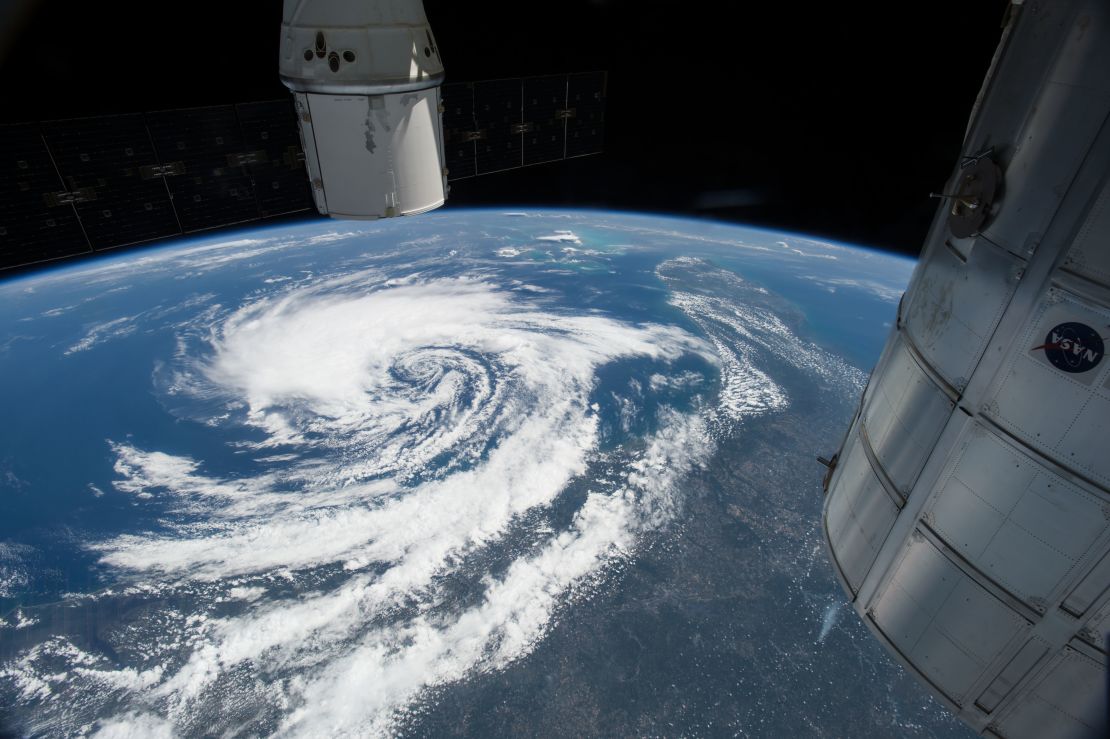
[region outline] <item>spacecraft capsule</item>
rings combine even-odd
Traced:
[[[1010,737],[1103,737],[1107,729],[1107,635],[1110,630],[1110,363],[1104,356],[1110,329],[1110,6],[1103,0],[1013,1],[1003,36],[971,118],[963,146],[887,343],[827,481],[823,528],[834,567],[860,618],[887,649],[969,725],[986,735]]]
[[[439,92],[445,74],[421,0],[387,0],[352,2],[345,0],[285,0],[279,57],[280,79],[294,94],[302,145],[315,203],[320,213],[336,218],[369,219],[422,213],[442,205],[447,193]]]

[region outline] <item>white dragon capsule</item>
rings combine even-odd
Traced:
[[[294,94],[306,166],[318,212],[335,218],[370,219],[422,213],[443,205],[447,192],[441,122],[439,87],[445,74],[421,0],[285,0],[279,59],[280,79]]]

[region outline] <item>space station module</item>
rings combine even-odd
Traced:
[[[835,571],[861,620],[892,654],[968,725],[989,737],[1106,737],[1108,640],[1110,629],[1110,363],[1105,356],[1110,333],[1110,4],[1102,0],[1013,0],[997,51],[974,108],[965,139],[892,331],[826,481],[824,532]],[[961,74],[958,52],[943,65],[949,74]]]

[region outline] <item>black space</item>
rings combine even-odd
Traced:
[[[998,40],[1005,3],[1000,0],[946,0],[923,5],[891,2],[809,3],[586,1],[538,2],[424,0],[451,81],[603,69],[609,70],[606,153],[596,157],[455,182],[449,205],[567,205],[692,214],[795,230],[917,254],[936,206],[926,195],[944,183],[958,153],[968,116]],[[281,98],[288,93],[276,78],[281,1],[196,0],[183,4],[115,0],[110,3],[16,0],[0,9],[0,88],[5,91],[0,121],[12,122]]]

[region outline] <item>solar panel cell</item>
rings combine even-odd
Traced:
[[[477,127],[474,115],[474,98],[472,85],[465,83],[454,83],[441,86],[441,96],[443,107],[443,121],[445,156],[449,181],[474,176],[476,172],[476,141],[474,137]]]
[[[64,195],[65,187],[56,170],[37,126],[26,124],[0,127],[0,269],[89,252],[91,248],[84,235],[73,207]],[[52,199],[56,204],[47,204]]]
[[[523,79],[523,115],[526,128],[523,134],[523,162],[526,166],[563,159],[566,128],[565,121],[559,113],[566,108],[567,75],[545,77],[527,78]]]
[[[293,103],[291,99],[236,105],[243,136],[244,150],[254,155],[246,166],[253,180],[254,191],[262,217],[307,210],[314,207],[305,169]]]
[[[568,75],[568,108],[566,154],[567,158],[598,153],[602,151],[604,134],[604,113],[607,77],[605,71]]]
[[[245,152],[234,106],[156,112],[147,115],[147,122],[155,148],[161,162],[182,161],[184,174],[166,178],[182,228],[186,232],[194,231],[256,219],[261,216],[246,167],[235,156]]]
[[[144,169],[158,164],[142,114],[49,122],[43,125],[43,131],[67,190],[88,193],[73,204],[94,249],[105,248],[155,239],[181,233],[165,184],[161,178],[144,176]]]
[[[522,152],[523,144],[523,135],[520,129],[523,122],[522,113],[522,81],[518,79],[485,81],[474,83],[475,116],[480,138],[477,142],[477,174],[485,174],[523,166]]]

